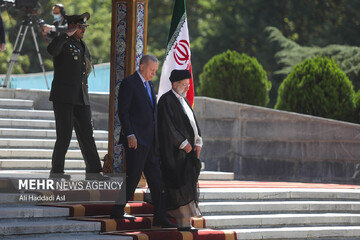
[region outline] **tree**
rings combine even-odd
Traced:
[[[249,104],[262,106],[266,106],[269,101],[268,93],[271,88],[271,83],[267,79],[266,73],[262,67],[254,57],[250,57],[245,54],[240,54],[235,51],[229,50],[221,54],[214,56],[204,67],[203,73],[200,76],[200,86],[198,89],[199,94],[201,95]]]
[[[283,36],[283,35],[277,28],[273,27],[269,27],[266,29],[269,33],[270,40],[277,43],[281,48],[281,50],[277,52],[275,56],[278,64],[282,66],[281,69],[274,72],[276,74],[286,75],[290,73],[292,68],[297,64],[304,61],[305,59],[318,56],[331,57],[348,76],[353,83],[356,89],[360,89],[360,47],[339,45],[329,45],[325,47],[316,47],[318,46],[309,47],[301,46],[295,42]]]
[[[346,75],[339,67],[333,59],[323,57],[307,58],[303,63],[297,64],[280,86],[278,93],[278,100],[275,109],[290,111],[317,116],[327,118],[348,121],[354,121],[354,108],[355,110],[353,85]]]
[[[64,6],[68,15],[79,14],[88,11],[91,16],[89,22],[90,26],[87,30],[84,36],[84,40],[91,52],[94,64],[106,62],[110,62],[111,26],[111,6],[112,4],[110,0],[84,0],[80,1],[62,0],[61,2]],[[38,0],[40,7],[33,10],[33,25],[40,52],[43,59],[46,70],[53,70],[52,58],[46,49],[49,42],[42,37],[40,26],[37,24],[37,20],[42,19],[47,23],[53,23],[53,18],[51,14],[52,6],[60,1],[57,0]],[[21,24],[25,17],[25,11],[17,9],[13,7],[9,7],[1,11],[9,13],[3,15],[7,36],[7,47],[9,51],[6,54],[6,58],[0,58],[0,75],[6,73],[8,67],[2,68],[1,66],[8,66],[9,59]],[[30,29],[29,29],[26,36],[19,60],[15,66],[13,73],[22,73],[41,72],[41,70]]]

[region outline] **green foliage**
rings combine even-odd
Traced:
[[[355,115],[354,113],[355,118],[355,122],[359,124],[360,124],[360,90],[358,90],[355,95],[354,97],[355,109]]]
[[[360,89],[360,47],[356,47],[339,45],[329,45],[322,48],[314,46],[315,47],[305,47],[301,46],[295,42],[283,36],[283,35],[277,28],[273,27],[269,27],[266,29],[269,33],[270,40],[279,44],[281,50],[277,52],[275,56],[277,60],[278,64],[283,67],[279,70],[274,72],[277,74],[281,74],[286,75],[290,73],[292,68],[297,64],[303,61],[308,58],[319,56],[327,57],[331,57],[340,67],[348,76],[353,83],[356,89]]]
[[[205,64],[203,72],[200,76],[200,86],[198,89],[199,94],[201,95],[249,104],[262,106],[266,106],[269,101],[268,93],[271,88],[271,82],[267,80],[266,73],[263,68],[254,57],[250,57],[245,54],[240,54],[235,51],[229,50],[221,54],[215,56]]]
[[[6,74],[8,70],[9,66],[9,61],[12,54],[13,46],[13,45],[9,40],[9,35],[7,30],[6,33],[6,49],[5,51],[0,53],[0,74]],[[25,55],[20,55],[18,59],[18,60],[17,64],[15,64],[12,72],[18,74],[22,74],[27,72],[30,66],[30,63],[29,56]],[[2,12],[2,15],[3,21],[7,21],[9,23],[4,27],[6,28],[10,28],[15,26],[15,22],[13,18],[5,11],[6,12]]]
[[[186,1],[191,48],[191,54],[195,87],[199,86],[199,76],[205,64],[212,57],[229,49],[256,57],[267,72],[268,77],[272,82],[272,89],[270,93],[270,106],[274,106],[276,102],[277,88],[284,79],[282,75],[272,73],[280,68],[274,57],[279,47],[276,43],[269,42],[268,35],[264,30],[267,26],[273,26],[279,29],[286,37],[301,45],[322,47],[332,44],[360,46],[360,32],[353,29],[359,29],[360,25],[358,18],[360,14],[360,0],[303,0],[299,1],[279,0],[198,0]],[[163,60],[164,50],[166,44],[167,34],[169,30],[173,0],[149,0],[148,51],[152,53],[157,49],[160,62]]]
[[[199,86],[199,76],[205,64],[212,57],[229,49],[256,57],[267,72],[267,76],[272,82],[269,107],[275,105],[278,85],[279,86],[284,76],[272,73],[282,68],[274,58],[275,53],[279,50],[279,45],[274,42],[269,42],[268,35],[264,30],[267,26],[273,26],[279,29],[286,38],[296,42],[300,46],[317,46],[322,47],[332,44],[355,46],[360,46],[359,26],[360,0],[303,0],[299,1],[279,0],[186,0],[186,7],[191,46],[191,54],[195,87]],[[91,15],[90,26],[85,33],[84,38],[92,54],[95,63],[110,62],[111,26],[111,0],[83,0],[79,1],[67,0],[39,0],[42,12],[37,15],[48,23],[52,23],[51,7],[58,2],[63,3],[68,14],[75,14],[89,11]],[[148,0],[148,19],[147,52],[157,55],[162,65],[164,58],[167,37],[169,30],[174,0]],[[23,15],[11,9],[1,9],[6,28],[8,49],[12,50]],[[19,72],[41,72],[31,35],[28,32],[21,55],[31,59],[29,67],[20,59],[16,67]],[[47,70],[52,70],[52,59],[46,50],[47,44],[44,40],[37,25],[34,24],[41,53]],[[350,73],[351,66],[356,67],[356,56],[345,54],[342,59],[354,59],[347,63],[349,67],[345,69],[341,62],[336,60],[342,69],[346,72],[357,88],[358,82]],[[7,65],[11,52],[1,53],[0,54],[0,66]],[[159,70],[155,79],[159,79],[161,72],[161,65]],[[5,74],[4,69],[0,68],[0,74]],[[333,53],[337,53],[336,48]]]
[[[86,43],[92,55],[94,64],[96,64],[110,61],[111,27],[111,8],[112,4],[111,0],[84,0],[80,1],[64,0],[60,1],[56,0],[38,0],[41,6],[40,11],[33,14],[45,21],[46,23],[51,24],[54,20],[51,14],[53,5],[59,2],[64,5],[68,15],[76,14],[80,14],[86,11],[90,13],[91,17],[89,21],[90,26],[86,31],[83,39]],[[8,64],[19,29],[22,21],[25,17],[24,11],[11,7],[6,9],[1,9],[2,15],[5,25],[7,37],[7,50],[0,58],[0,74],[4,74],[7,72]],[[34,41],[29,28],[22,48],[20,57],[14,67],[13,73],[21,73],[42,72],[38,58],[35,48]],[[34,29],[39,48],[46,70],[53,70],[52,57],[47,52],[46,48],[49,43],[47,39],[43,38],[40,27],[34,20],[32,25]]]
[[[283,82],[280,86],[278,93],[278,99],[275,108],[281,110],[291,111],[306,114],[327,118],[348,121],[354,121],[354,110],[355,106],[353,101],[354,93],[353,87],[351,82],[343,71],[338,66],[333,59],[321,57],[307,59],[302,63],[296,65],[292,71]]]

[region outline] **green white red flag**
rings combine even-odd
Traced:
[[[158,100],[165,93],[171,89],[171,83],[169,79],[172,70],[177,69],[181,70],[186,69],[190,71],[192,76],[191,55],[190,48],[190,44],[187,19],[186,12],[185,0],[175,0],[175,1],[170,29],[168,37],[165,58],[162,69],[158,93]],[[193,78],[191,76],[189,90],[187,94],[187,98],[191,106],[193,106],[194,100],[194,91]]]

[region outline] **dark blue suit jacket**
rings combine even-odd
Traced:
[[[147,147],[151,147],[155,139],[157,116],[157,111],[156,96],[154,92],[153,82],[149,81],[150,86],[154,103],[154,108],[152,105],[150,98],[144,85],[137,71],[134,74],[124,79],[121,84],[119,89],[118,104],[118,113],[122,128],[122,134],[126,137],[132,134],[136,136],[138,143]]]

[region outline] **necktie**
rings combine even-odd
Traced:
[[[145,86],[147,90],[149,96],[153,107],[154,107],[152,96],[150,88],[148,81],[145,81]]]

